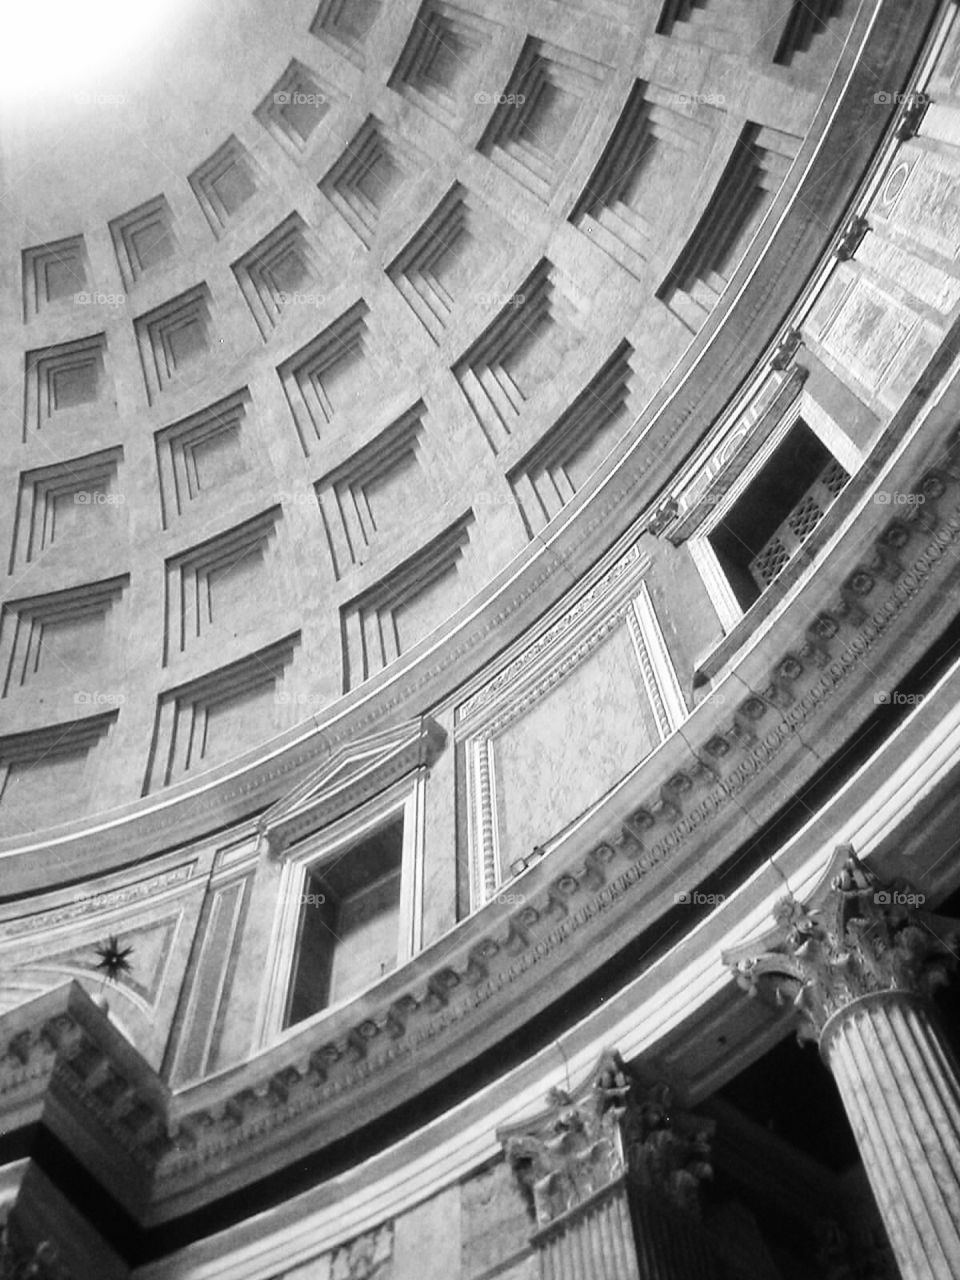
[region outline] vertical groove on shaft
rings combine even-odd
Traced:
[[[892,1010],[891,1027],[899,1045],[924,1112],[923,1141],[945,1206],[953,1222],[960,1221],[960,1145],[957,1128],[957,1114],[944,1105],[943,1076],[932,1067],[929,1055],[923,1051],[922,1042],[929,1044],[929,1038],[908,1011],[899,1008]]]
[[[928,1105],[932,1086],[928,1074],[923,1068],[917,1076],[903,1050],[902,1040],[905,1029],[903,1002],[898,1001],[874,1010],[868,1024],[883,1052],[888,1078],[888,1088],[895,1122],[898,1126],[907,1160],[900,1159],[897,1164],[901,1186],[914,1180],[920,1190],[932,1238],[929,1242],[930,1254],[942,1253],[945,1268],[944,1275],[956,1276],[956,1264],[960,1263],[960,1237],[958,1231],[960,1209],[955,1178],[938,1139]]]
[[[624,1185],[584,1206],[541,1236],[538,1248],[540,1280],[715,1280],[715,1274],[698,1221],[658,1196],[629,1192]]]
[[[921,1275],[924,1262],[921,1230],[911,1206],[900,1193],[893,1171],[894,1153],[889,1144],[893,1130],[879,1119],[872,1105],[871,1089],[860,1066],[864,1056],[864,1050],[852,1017],[837,1030],[830,1061],[863,1158],[864,1166],[885,1222],[903,1275]]]
[[[614,1244],[618,1258],[618,1266],[624,1274],[633,1277],[639,1277],[640,1273],[635,1249],[633,1229],[626,1198],[617,1198],[617,1228],[614,1234]]]
[[[919,1170],[913,1168],[916,1161],[916,1145],[909,1118],[903,1114],[903,1100],[898,1097],[900,1089],[890,1065],[883,1060],[882,1048],[877,1042],[869,1010],[860,1009],[851,1020],[850,1029],[855,1045],[854,1068],[859,1070],[860,1084],[866,1089],[867,1117],[887,1147],[886,1160],[887,1175],[893,1182],[895,1198],[899,1192],[913,1219],[913,1229],[905,1244],[918,1275],[950,1276],[943,1268],[946,1264],[920,1183]],[[911,1167],[907,1170],[900,1168],[906,1160]]]
[[[953,1180],[960,1186],[960,1086],[956,1073],[956,1064],[948,1054],[936,1025],[925,1026],[922,1015],[913,1009],[905,1011],[905,1051],[916,1079],[923,1080],[936,1135],[942,1143]]]
[[[620,1208],[622,1199],[618,1196],[609,1206],[606,1218],[606,1228],[601,1235],[601,1253],[604,1276],[616,1276],[622,1269],[615,1253],[616,1238],[618,1231],[622,1229]]]
[[[930,1260],[938,1265],[948,1261],[948,1250],[941,1236],[944,1223],[949,1227],[949,1220],[944,1218],[945,1208],[935,1172],[931,1167],[923,1133],[928,1124],[921,1098],[894,1041],[892,1026],[897,1010],[893,1008],[862,1020],[861,1024],[867,1044],[874,1049],[876,1056],[871,1062],[878,1087],[882,1093],[894,1132],[901,1140],[901,1157],[894,1166],[902,1189],[918,1198],[923,1216],[924,1235]],[[903,1168],[903,1155],[907,1158],[908,1168]]]
[[[861,1152],[865,1168],[882,1213],[905,1280],[955,1280],[960,1274],[960,1083],[956,1076],[956,1067],[924,1005],[897,992],[888,998],[855,1003],[834,1029],[826,1052]]]

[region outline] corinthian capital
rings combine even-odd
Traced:
[[[700,1181],[712,1174],[709,1157],[713,1123],[672,1107],[668,1086],[644,1084],[615,1052],[607,1050],[585,1081],[575,1091],[551,1090],[547,1109],[525,1123],[503,1129],[497,1134],[539,1226],[545,1226],[604,1189],[622,1180],[626,1185],[665,1198],[675,1206],[696,1212]]]
[[[774,910],[775,930],[762,944],[748,944],[724,953],[723,961],[735,971],[739,983],[752,997],[762,993],[781,1005],[790,1002],[803,1016],[800,1038],[818,1039],[829,1017],[860,997],[881,992],[902,992],[925,998],[947,981],[956,965],[960,922],[923,910],[924,897],[904,882],[883,883],[857,859],[849,845],[837,848],[829,877],[829,892],[817,907],[801,903],[788,894]]]

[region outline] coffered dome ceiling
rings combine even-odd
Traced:
[[[709,1102],[737,1078],[749,1111],[758,1061],[792,1025],[744,998],[726,961],[748,958],[788,887],[807,911],[841,866],[908,878],[932,904],[956,890],[960,486],[960,15],[948,0],[190,0],[105,31],[106,0],[58,23],[23,13],[0,109],[0,1055],[18,1212],[47,1187],[24,1171],[28,1136],[44,1179],[97,1209],[104,1244],[142,1279],[340,1274],[396,1246],[397,1276],[422,1266],[421,1213],[462,1212],[463,1276],[521,1275],[533,1248],[522,1216],[489,1200],[488,1178],[507,1174],[497,1136],[614,1046]],[[771,1057],[760,1068],[815,1139],[818,1132]],[[790,1220],[816,1211],[783,1182]],[[438,1252],[430,1275],[458,1274]]]
[[[773,337],[788,300],[776,273],[824,244],[843,205],[839,158],[824,168],[750,313],[725,336],[719,322],[792,202],[834,98],[853,7],[835,4],[647,3],[395,4],[371,0],[194,0],[109,64],[28,93],[4,107],[0,273],[3,613],[0,635],[0,830],[12,837],[186,786],[230,760],[358,703],[547,552],[556,584],[525,604],[528,622],[644,512],[746,373],[748,356]],[[630,477],[627,498],[594,500],[614,467]],[[845,150],[867,152],[884,120],[868,118]],[[685,406],[675,398],[700,366],[696,393]],[[505,624],[485,641],[490,653],[512,638]],[[697,366],[709,338],[716,364]]]

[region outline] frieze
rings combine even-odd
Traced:
[[[169,888],[183,883],[192,878],[197,866],[195,861],[168,872],[116,889],[89,892],[75,891],[74,902],[66,906],[36,913],[0,924],[0,941],[27,933],[52,928],[84,916],[110,910],[152,897]]]

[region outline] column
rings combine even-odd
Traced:
[[[836,853],[825,900],[814,908],[787,897],[775,909],[776,930],[760,947],[751,944],[724,955],[748,993],[793,1003],[801,1017],[801,1038],[815,1039],[837,1085],[904,1280],[955,1280],[960,1274],[960,1072],[939,1028],[929,997],[956,967],[960,923],[923,910],[923,897],[904,884],[883,884],[843,846]]]
[[[699,1225],[699,1184],[711,1174],[708,1147],[713,1125],[672,1107],[667,1087],[646,1085],[612,1051],[606,1051],[594,1071],[573,1094],[555,1090],[548,1096],[548,1108],[528,1122],[500,1130],[498,1135],[537,1223],[530,1237],[538,1256],[541,1280],[716,1280],[714,1268]]]

